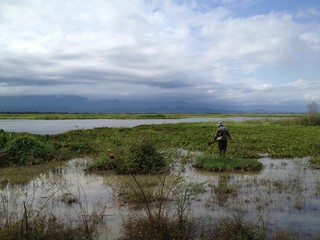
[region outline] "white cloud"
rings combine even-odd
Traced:
[[[122,97],[139,98],[154,96],[161,98],[177,98],[189,101],[212,101],[218,92],[223,101],[250,102],[262,102],[276,99],[280,102],[289,99],[290,94],[301,100],[317,98],[319,90],[319,79],[304,80],[304,91],[300,94],[294,86],[295,82],[285,85],[281,71],[269,73],[272,78],[265,75],[262,79],[257,72],[262,69],[275,69],[310,66],[319,61],[320,37],[317,24],[306,22],[298,22],[293,15],[286,13],[271,12],[265,15],[254,15],[246,17],[233,17],[227,5],[199,11],[198,6],[201,2],[194,1],[178,4],[173,1],[149,0],[151,1],[135,0],[130,1],[120,0],[65,1],[61,0],[51,1],[34,0],[16,1],[1,1],[0,6],[0,95],[39,94],[74,94],[112,98]],[[292,81],[303,77],[292,73]],[[248,7],[253,1],[243,1]],[[282,92],[288,90],[286,98]],[[308,13],[304,11],[304,19]],[[315,14],[316,10],[308,14]]]

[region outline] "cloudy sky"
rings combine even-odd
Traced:
[[[0,0],[0,96],[43,95],[72,95],[106,99],[165,100],[180,100],[191,102],[215,103],[220,102],[242,104],[305,104],[313,101],[320,102],[320,0],[89,0]]]

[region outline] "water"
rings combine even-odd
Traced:
[[[25,132],[37,134],[56,134],[65,132],[70,130],[85,129],[91,129],[99,127],[133,127],[141,125],[159,124],[176,123],[201,122],[207,122],[228,121],[233,121],[238,122],[250,120],[260,120],[266,118],[260,117],[233,117],[231,118],[193,118],[171,119],[96,119],[84,120],[80,119],[76,120],[0,120],[0,128],[8,132]]]
[[[319,172],[308,167],[308,158],[282,159],[271,159],[266,157],[260,159],[264,166],[264,170],[258,173],[241,173],[237,174],[217,173],[196,170],[190,164],[186,164],[181,170],[175,169],[169,177],[173,177],[180,172],[186,182],[203,183],[203,191],[191,201],[191,213],[193,217],[207,223],[213,218],[218,218],[223,215],[233,215],[237,212],[241,212],[246,218],[267,226],[270,232],[282,228],[297,231],[304,237],[300,239],[312,239],[320,234],[320,181]],[[130,212],[143,211],[136,208],[126,200],[126,194],[133,186],[133,180],[132,176],[115,175],[111,172],[102,172],[95,174],[86,173],[84,170],[89,159],[73,159],[65,165],[59,166],[34,177],[31,181],[24,184],[3,183],[0,189],[0,193],[2,201],[0,205],[0,214],[4,216],[15,211],[17,215],[21,214],[21,208],[23,200],[34,207],[47,203],[47,212],[58,217],[74,221],[81,214],[81,209],[78,203],[68,204],[62,201],[63,194],[71,192],[81,201],[88,216],[95,211],[101,214],[106,225],[109,239],[119,237],[121,233],[121,222]],[[138,181],[152,183],[151,186],[155,188],[159,177],[145,176],[137,176]],[[174,205],[174,199],[169,199],[168,205]],[[192,154],[187,151],[182,154]],[[6,199],[8,204],[4,204]]]

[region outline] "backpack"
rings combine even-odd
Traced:
[[[217,139],[215,140],[220,141],[227,141],[228,139],[228,137],[227,128],[223,126],[221,127],[219,127],[217,134]]]

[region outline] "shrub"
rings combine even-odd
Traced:
[[[202,168],[206,170],[213,171],[217,171],[221,172],[228,171],[258,171],[262,169],[263,165],[264,164],[260,163],[257,159],[239,159],[232,157],[220,156],[216,156],[209,154],[202,154],[197,157],[196,160],[195,164],[193,166],[197,168]]]
[[[36,139],[31,137],[24,136],[22,137],[18,137],[8,144],[6,151],[9,155],[9,160],[16,164],[23,165],[27,163],[33,163],[33,164],[49,160],[52,156],[53,152],[51,148],[40,141]]]
[[[120,174],[149,174],[156,173],[160,172],[166,168],[167,164],[165,159],[163,155],[158,152],[153,144],[143,139],[142,141],[135,143],[128,147],[120,147],[115,149],[113,156],[106,156],[102,158],[95,161],[88,169],[113,170]]]
[[[4,148],[7,142],[7,140],[5,136],[5,131],[2,129],[0,129],[0,149]]]
[[[300,120],[300,124],[304,125],[313,126],[319,126],[320,124],[320,119],[319,106],[316,102],[312,102],[307,105],[307,113],[303,115],[301,119]]]
[[[156,150],[155,146],[151,143],[146,141],[142,141],[134,144],[129,148],[128,153],[125,160],[127,167],[128,173],[147,174],[152,173],[159,172],[165,168],[166,166],[166,162],[164,157]]]

